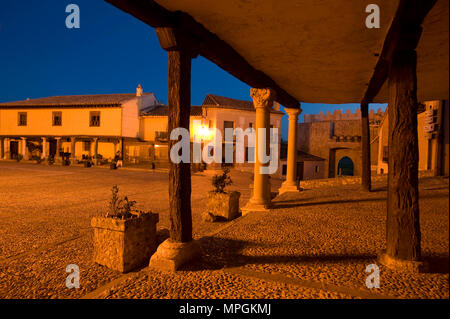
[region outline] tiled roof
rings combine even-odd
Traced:
[[[297,162],[316,161],[324,161],[326,160],[322,158],[308,153],[300,150],[298,150],[297,153]],[[280,159],[283,160],[287,160],[287,143],[286,145],[285,143],[283,148],[283,143],[281,148],[280,155]]]
[[[297,161],[323,161],[326,160],[322,158],[305,152],[298,150],[297,153]]]
[[[25,108],[48,107],[67,107],[90,106],[120,106],[121,103],[136,97],[136,94],[104,94],[102,95],[83,95],[61,96],[56,96],[34,99],[30,99],[19,101],[0,103],[0,108],[12,108],[21,107]],[[144,95],[154,94],[152,93],[144,93]]]
[[[152,106],[142,110],[140,115],[147,116],[168,116],[168,107],[164,105],[158,105],[156,106]],[[202,106],[191,106],[190,113],[191,116],[202,116]]]
[[[235,99],[211,94],[207,94],[201,106],[208,107],[213,107],[226,108],[237,109],[241,110],[254,111],[255,109],[253,105],[253,102],[249,101]],[[283,114],[283,112],[274,110],[272,108],[271,113],[278,113]]]

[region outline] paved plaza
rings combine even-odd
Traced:
[[[192,175],[192,210],[194,238],[200,241],[203,252],[202,258],[175,273],[164,273],[146,268],[127,274],[123,274],[93,263],[91,217],[103,213],[108,203],[112,185],[117,184],[121,193],[137,201],[138,208],[160,213],[158,227],[162,239],[169,224],[168,195],[168,174],[163,170],[150,170],[90,168],[53,166],[8,162],[0,162],[0,298],[296,298],[449,298],[448,254],[449,250],[449,222],[448,179],[427,177],[420,179],[420,211],[423,255],[430,264],[430,272],[421,274],[395,273],[380,265],[380,288],[366,289],[366,265],[377,263],[376,255],[385,245],[386,195],[386,180],[374,183],[374,191],[370,193],[362,192],[359,185],[307,187],[298,194],[287,193],[276,198],[270,213],[250,213],[231,222],[210,223],[202,221],[201,217],[206,204],[206,194],[211,188],[211,175],[200,173]],[[244,205],[250,196],[251,175],[233,170],[231,175],[234,183],[229,189],[241,191],[240,206]],[[70,263],[81,267],[80,289],[69,289],[64,285],[68,274],[64,271]],[[282,181],[272,179],[272,191],[276,192]]]

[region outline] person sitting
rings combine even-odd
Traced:
[[[115,164],[116,162],[116,167],[123,167],[123,163],[121,155],[121,152],[119,151],[117,151],[115,156],[114,159]]]

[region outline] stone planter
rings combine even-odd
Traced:
[[[223,193],[217,193],[213,191],[210,191],[207,196],[207,207],[204,213],[204,220],[208,221],[225,220],[231,220],[236,218],[240,216],[239,203],[240,193],[236,191]]]
[[[148,265],[150,257],[156,251],[156,225],[159,220],[159,214],[148,213],[144,214],[139,217],[125,220],[102,217],[95,217],[91,219],[91,224],[94,229],[94,254],[93,258],[95,262],[121,272],[127,272],[142,266]]]

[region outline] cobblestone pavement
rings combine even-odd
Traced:
[[[163,273],[145,268],[135,273],[123,275],[92,262],[92,232],[90,228],[90,217],[104,211],[113,184],[117,184],[122,192],[137,202],[140,208],[161,213],[158,228],[169,228],[167,173],[129,170],[112,171],[99,168],[64,167],[0,162],[0,294],[0,298],[77,298],[81,297],[116,298],[382,298],[390,297],[411,298],[448,298],[448,252],[449,246],[448,179],[426,178],[421,180],[420,195],[422,242],[423,253],[432,264],[431,273],[412,275],[394,273],[380,265],[380,289],[366,289],[365,284],[365,266],[376,262],[376,253],[384,247],[386,183],[376,183],[374,193],[362,193],[357,185],[308,189],[296,194],[285,194],[274,200],[275,208],[268,214],[251,213],[230,223],[207,223],[200,220],[206,193],[211,188],[208,174],[195,174],[192,179],[192,193],[194,237],[201,240],[204,257],[174,274]],[[241,206],[247,201],[250,195],[250,174],[232,171],[233,189],[241,191]],[[81,271],[81,289],[67,289],[65,285],[67,264],[78,264]],[[280,181],[273,179],[273,192],[278,188]]]

